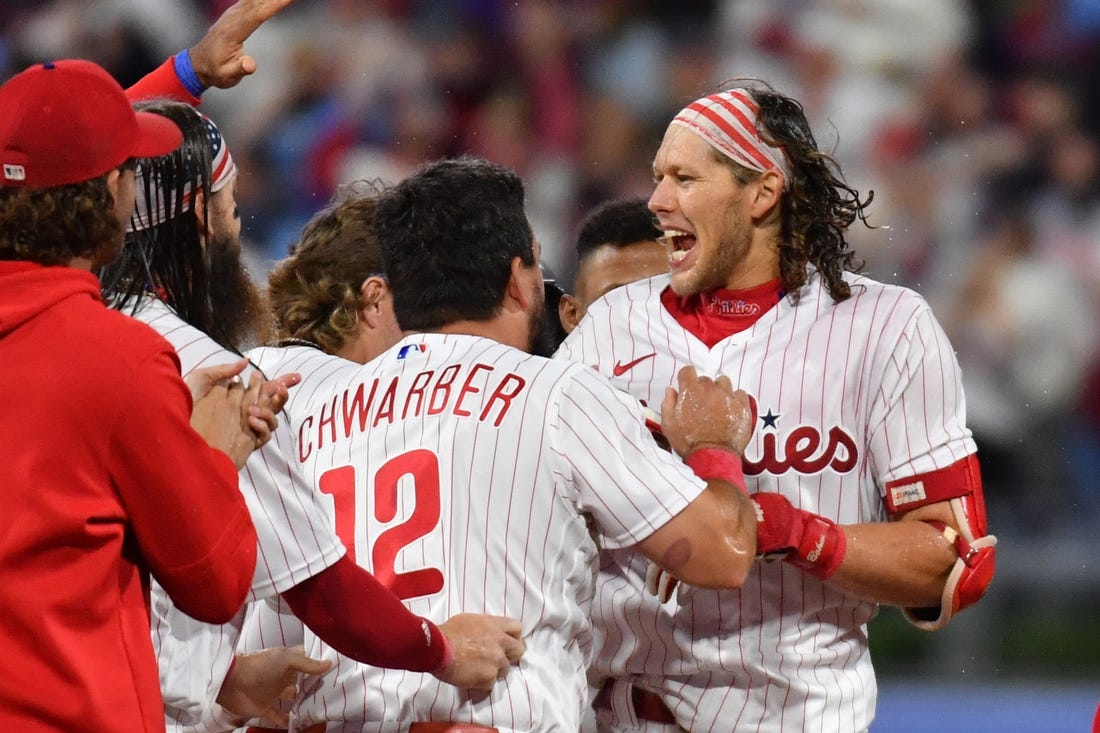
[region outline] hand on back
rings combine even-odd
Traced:
[[[280,700],[289,701],[297,695],[299,674],[318,675],[327,671],[333,664],[329,661],[312,659],[305,654],[302,646],[290,647],[274,647],[247,654],[237,654],[230,671],[219,692],[217,702],[226,710],[244,720],[260,716],[284,726],[289,724],[289,717],[276,705]]]
[[[468,613],[455,615],[439,627],[450,643],[453,661],[434,675],[441,680],[457,687],[487,691],[491,689],[498,679],[504,678],[511,667],[519,662],[526,649],[522,636],[522,628],[519,621],[511,618]]]

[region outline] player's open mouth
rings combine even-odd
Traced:
[[[696,245],[696,236],[690,233],[681,230],[667,229],[663,231],[661,239],[670,249],[669,258],[671,262],[679,262],[686,258],[687,254]]]

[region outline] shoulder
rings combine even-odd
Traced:
[[[248,351],[246,355],[252,363],[265,371],[277,371],[293,370],[298,371],[305,366],[311,367],[329,363],[354,363],[310,346],[300,345],[289,346],[266,346],[256,347]]]
[[[169,306],[158,299],[150,297],[144,297],[133,314],[134,319],[140,320],[151,327],[170,343],[178,356],[183,374],[187,375],[196,369],[235,362],[241,358],[239,354],[224,347],[204,332],[185,321]]]
[[[621,313],[627,309],[655,301],[659,301],[660,295],[669,284],[670,278],[669,274],[661,274],[653,277],[633,282],[612,290],[602,296],[590,305],[586,315],[597,314],[604,314],[614,312]]]
[[[119,399],[118,394],[126,394],[128,400],[136,386],[152,382],[160,385],[164,379],[178,380],[180,375],[179,360],[171,344],[149,326],[122,313],[110,309],[97,302],[93,304],[89,303],[79,315],[81,327],[77,332],[64,336],[66,358],[73,369],[70,387],[78,393],[86,394],[86,399],[110,403]]]
[[[822,305],[820,311],[833,317],[842,316],[869,323],[881,328],[903,326],[923,317],[933,317],[929,304],[921,294],[909,287],[881,282],[863,274],[845,273],[845,281],[850,285],[851,297],[835,303],[819,275],[812,276],[806,287],[810,296],[804,299],[807,305],[817,301]]]
[[[127,315],[104,306],[90,309],[88,316],[90,330],[95,329],[98,336],[97,340],[104,346],[104,355],[108,358],[123,361],[142,361],[156,353],[175,354],[172,344],[168,341],[155,329],[143,322]]]

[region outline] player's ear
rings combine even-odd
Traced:
[[[769,170],[759,175],[751,184],[752,197],[750,201],[750,216],[754,219],[760,219],[764,217],[771,211],[777,207],[783,190],[784,177],[777,170]]]
[[[577,325],[582,315],[579,302],[574,295],[564,294],[559,301],[558,308],[559,319],[563,328],[566,333],[571,333]]]
[[[112,200],[116,200],[119,192],[119,182],[121,175],[121,168],[115,168],[108,172],[106,176],[106,187],[112,198]]]
[[[541,293],[543,288],[541,276],[537,263],[533,266],[525,264],[520,257],[516,255],[511,262],[511,270],[504,296],[503,308],[526,311],[530,311],[535,304],[535,300],[531,284],[533,277],[537,276],[538,282],[538,287]]]
[[[381,304],[389,293],[388,285],[383,277],[372,275],[363,281],[360,289],[359,306],[359,317],[367,325],[372,328],[379,328],[381,324]]]
[[[199,227],[199,231],[204,237],[209,235],[206,225],[206,204],[204,191],[200,190],[194,195],[194,203],[193,212],[198,222]]]

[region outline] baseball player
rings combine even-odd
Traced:
[[[424,675],[360,666],[313,638],[306,649],[335,666],[305,692],[294,709],[297,730],[321,723],[326,731],[458,730],[549,731],[578,730],[586,695],[586,672],[591,646],[589,612],[597,551],[590,525],[608,547],[636,546],[644,555],[706,586],[736,587],[752,560],[754,519],[746,496],[737,489],[737,448],[748,422],[747,405],[725,380],[699,379],[689,368],[664,402],[666,426],[673,443],[708,479],[698,479],[679,460],[654,448],[638,404],[588,367],[528,355],[543,315],[543,283],[519,177],[491,163],[468,159],[431,164],[382,195],[375,220],[398,321],[409,335],[366,365],[328,365],[323,380],[311,378],[306,362],[296,363],[309,387],[287,408],[302,470],[330,497],[330,510],[351,556],[385,582],[416,613],[435,619],[466,609],[521,618],[528,652],[486,696],[471,696]]]
[[[397,342],[402,336],[393,311],[392,298],[384,278],[381,251],[373,230],[378,184],[359,181],[338,190],[331,204],[312,218],[288,257],[276,264],[270,273],[267,292],[277,331],[277,345],[249,352],[269,370],[282,373],[290,362],[305,368],[309,377],[305,388],[310,389],[316,378],[325,379],[325,366],[334,362],[330,354],[359,363],[366,362]],[[252,604],[243,625],[237,651],[262,653],[264,649],[287,647],[304,643],[304,627],[283,602],[270,602]],[[266,711],[264,724],[273,728],[250,727],[250,731],[285,730],[289,721],[282,709]]]
[[[138,199],[123,255],[100,273],[108,302],[153,327],[175,347],[184,371],[238,359],[241,346],[257,336],[263,306],[239,259],[239,224],[233,192],[237,169],[215,124],[186,104],[162,101],[141,107],[171,119],[183,130],[184,142],[177,154],[139,161]],[[354,658],[379,665],[434,673],[447,682],[474,688],[489,686],[503,667],[522,653],[518,622],[464,614],[439,625],[411,614],[390,592],[346,557],[315,487],[288,460],[294,453],[292,436],[277,429],[268,446],[246,465],[239,482],[257,527],[261,547],[250,599],[256,602],[279,593],[296,615],[332,645]],[[172,728],[224,730],[239,724],[242,710],[228,711],[216,703],[230,668],[243,614],[224,627],[211,627],[187,617],[160,591],[153,589],[153,641],[158,653],[168,723]],[[372,608],[371,617],[360,615],[356,609]],[[318,670],[306,660],[297,660],[310,671]]]
[[[667,253],[653,215],[642,197],[609,201],[595,208],[587,214],[581,224],[576,243],[577,263],[573,294],[564,294],[559,302],[558,311],[561,324],[566,333],[571,332],[593,302],[614,288],[659,274],[667,272]]]
[[[988,536],[975,446],[967,429],[958,366],[950,345],[925,301],[917,293],[858,275],[843,233],[866,206],[816,146],[799,103],[762,85],[714,93],[687,106],[672,120],[653,162],[656,189],[649,201],[667,243],[669,273],[613,291],[593,305],[558,352],[561,357],[597,367],[623,389],[654,407],[682,367],[693,364],[703,374],[727,374],[751,399],[757,428],[745,453],[745,475],[758,516],[758,561],[744,586],[731,593],[680,586],[670,595],[667,575],[627,548],[608,550],[592,613],[601,637],[594,672],[609,678],[596,702],[603,730],[779,731],[866,731],[874,716],[876,689],[865,627],[882,603],[904,607],[907,619],[932,630],[981,597],[992,576],[994,538]]]

